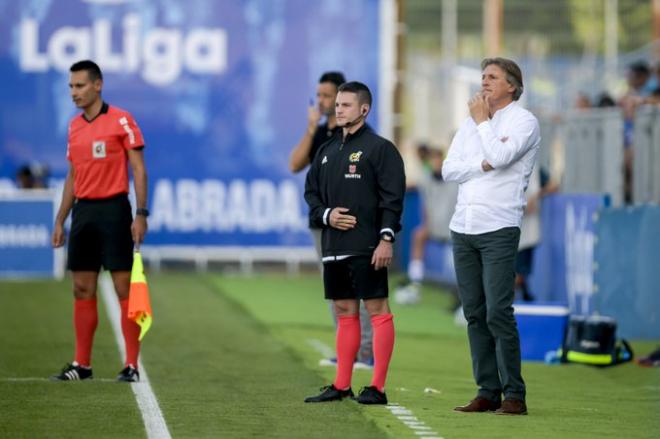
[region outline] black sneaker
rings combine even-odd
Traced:
[[[79,380],[92,379],[93,377],[92,369],[83,367],[75,362],[74,363],[68,364],[63,368],[60,374],[51,376],[50,379],[54,381],[70,381]]]
[[[128,365],[121,371],[117,377],[117,381],[126,382],[138,382],[140,377],[138,370],[131,365]]]
[[[351,388],[344,390],[340,390],[336,388],[333,384],[320,388],[321,392],[322,391],[319,395],[305,398],[304,402],[307,403],[321,402],[325,402],[339,400],[349,397],[354,397],[354,395]]]
[[[386,395],[384,392],[380,392],[376,387],[372,386],[368,386],[363,388],[356,399],[358,403],[363,404],[381,404],[385,405],[388,403]]]

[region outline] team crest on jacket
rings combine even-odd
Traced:
[[[360,158],[362,154],[362,151],[360,151],[350,154],[349,159],[350,162],[353,163],[359,162]]]

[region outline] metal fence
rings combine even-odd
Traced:
[[[620,109],[594,109],[585,111],[570,110],[559,117],[540,117],[542,141],[538,163],[549,171],[552,179],[560,183],[560,191],[566,193],[609,193],[613,207],[623,205],[623,164],[624,158],[623,135],[623,117]]]
[[[623,169],[624,155],[623,118],[620,109],[601,109],[586,111],[569,111],[564,119],[563,135],[564,147],[564,171],[561,187],[563,193],[606,193],[610,195],[612,206],[619,206],[623,204]]]
[[[633,164],[633,200],[635,204],[645,204],[649,203],[660,204],[660,106],[646,106],[638,108],[636,113],[633,136],[633,148],[634,153]]]

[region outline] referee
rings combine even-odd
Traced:
[[[133,118],[128,112],[105,103],[102,99],[103,76],[99,66],[92,61],[84,60],[71,65],[69,85],[73,102],[83,112],[70,121],[66,156],[70,164],[64,185],[61,204],[56,217],[52,239],[53,247],[62,247],[65,242],[64,222],[73,209],[68,249],[68,268],[72,271],[74,300],[75,360],[51,379],[64,381],[92,379],[91,356],[94,334],[98,323],[97,304],[98,275],[102,267],[109,271],[121,306],[121,322],[126,351],[126,361],[116,380],[128,382],[138,382],[139,326],[127,318],[130,277],[133,259],[133,248],[143,242],[147,229],[147,177],[143,153],[144,142],[142,134]],[[127,160],[133,173],[137,207],[134,220],[128,198],[129,186]]]
[[[371,385],[362,389],[356,400],[362,404],[388,404],[384,388],[395,337],[393,319],[388,302],[388,280],[387,271],[392,259],[392,246],[395,232],[399,231],[405,188],[405,176],[403,162],[395,146],[389,141],[375,134],[364,122],[372,106],[372,96],[366,85],[358,82],[346,82],[339,87],[336,102],[336,119],[343,132],[323,145],[317,153],[306,179],[305,198],[310,208],[310,221],[322,229],[325,298],[332,300],[338,320],[336,337],[337,369],[335,382],[323,388],[321,394],[304,399],[309,403],[333,401],[353,396],[351,385],[353,362],[360,346],[361,333],[359,306],[362,300],[369,314],[373,330],[374,369]]]

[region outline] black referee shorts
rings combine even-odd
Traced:
[[[73,207],[71,232],[69,237],[68,254],[68,268],[72,271],[100,271],[102,266],[109,271],[131,271],[133,259],[133,242],[130,228],[132,223],[132,210],[126,194],[122,194],[111,198],[95,200],[83,199],[77,200]]]
[[[342,260],[330,262],[324,264],[323,276],[325,291],[325,298],[330,300],[353,299],[361,299],[365,300],[377,298],[388,298],[388,291],[387,268],[382,268],[376,271],[372,265],[370,256],[353,256]]]

